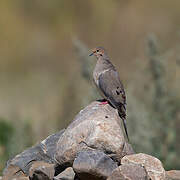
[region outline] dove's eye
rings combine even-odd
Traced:
[[[99,50],[96,50],[96,52],[99,52]]]

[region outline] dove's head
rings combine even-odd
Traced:
[[[93,49],[91,54],[88,56],[90,56],[94,55],[97,59],[101,57],[105,57],[106,55],[105,49],[102,47],[98,47]]]

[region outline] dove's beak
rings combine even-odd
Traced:
[[[93,51],[91,54],[88,55],[91,56],[95,53]]]

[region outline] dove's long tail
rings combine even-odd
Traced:
[[[122,112],[120,111],[118,111],[118,113],[123,122],[124,129],[128,140],[129,141],[128,131],[127,130],[126,118],[123,114],[122,116]]]
[[[124,118],[122,118],[123,124],[125,131],[128,141],[129,141],[128,131],[127,130],[126,119]]]

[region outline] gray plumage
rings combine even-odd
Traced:
[[[95,49],[94,49],[92,54],[90,55],[95,55],[97,59],[97,63],[93,72],[93,78],[96,85],[100,91],[102,95],[107,101],[111,103],[111,105],[117,109],[119,114],[119,115],[123,121],[124,128],[128,139],[129,140],[126,124],[126,97],[123,85],[121,81],[120,80],[119,75],[112,63],[110,62],[109,58],[104,49],[105,48],[99,47]]]

